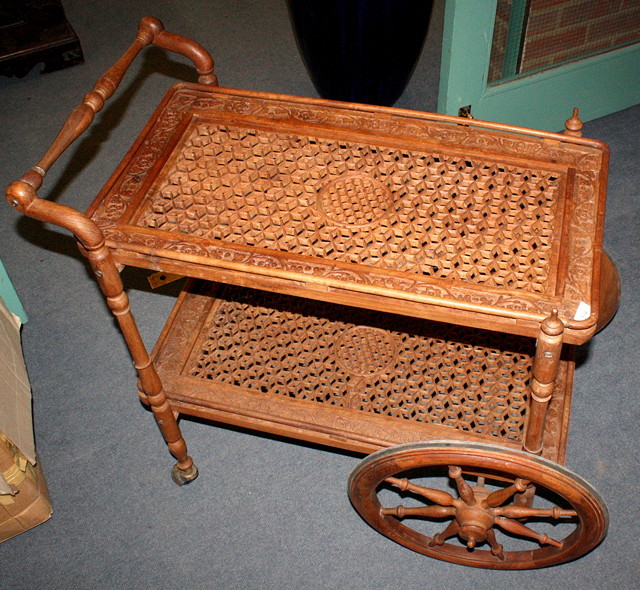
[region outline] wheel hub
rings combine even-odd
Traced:
[[[379,513],[383,516],[390,515],[401,519],[412,516],[431,518],[453,518],[446,529],[429,540],[428,547],[443,546],[448,538],[456,536],[462,540],[470,551],[485,542],[489,544],[491,553],[501,561],[505,559],[503,548],[496,538],[495,529],[496,525],[510,533],[536,540],[542,545],[551,545],[562,549],[562,543],[544,534],[537,533],[516,519],[543,516],[556,518],[577,516],[574,510],[562,510],[556,506],[551,509],[535,509],[515,503],[504,507],[505,502],[518,495],[524,495],[529,487],[529,481],[518,478],[509,486],[492,492],[484,486],[484,477],[479,477],[477,486],[471,487],[462,476],[462,469],[458,466],[449,466],[448,476],[455,481],[459,497],[455,498],[447,492],[422,487],[411,484],[407,478],[401,479],[389,477],[385,480],[404,491],[408,490],[418,493],[435,504],[417,508],[407,508],[401,505],[390,509],[383,507]]]
[[[459,526],[458,536],[466,542],[468,549],[473,549],[477,545],[484,543],[487,539],[489,530],[492,529],[495,523],[495,513],[493,509],[484,506],[483,502],[491,493],[483,486],[479,486],[472,489],[474,500],[472,504],[463,503],[456,507],[455,518]]]

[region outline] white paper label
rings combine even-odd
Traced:
[[[591,306],[584,302],[580,302],[574,316],[574,320],[578,321],[582,321],[588,319],[591,314]]]

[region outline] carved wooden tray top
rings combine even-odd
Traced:
[[[118,170],[87,212],[104,232],[119,262],[290,294],[302,292],[307,297],[530,336],[537,336],[540,323],[555,307],[566,326],[565,342],[583,342],[593,334],[597,317],[597,288],[608,153],[605,145],[591,140],[520,130],[435,115],[185,84],[170,91]]]

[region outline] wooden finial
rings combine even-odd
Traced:
[[[575,137],[582,137],[582,133],[583,123],[578,116],[579,112],[579,108],[574,108],[573,111],[572,117],[568,119],[565,123],[565,127],[564,134]]]
[[[549,336],[556,336],[562,334],[564,330],[564,323],[560,319],[558,315],[558,309],[554,308],[551,313],[551,315],[544,319],[541,324],[541,328],[543,333]]]

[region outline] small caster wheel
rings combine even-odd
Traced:
[[[182,486],[190,483],[197,478],[199,473],[197,467],[193,464],[189,469],[185,470],[180,469],[177,464],[172,468],[171,475],[172,479],[177,485]]]
[[[404,546],[428,556],[463,565],[492,569],[531,569],[560,564],[578,558],[597,546],[606,534],[608,523],[607,509],[597,492],[585,481],[565,468],[543,458],[520,451],[482,443],[449,441],[435,441],[407,444],[381,450],[365,458],[352,473],[349,482],[349,495],[356,510],[374,529]]]

